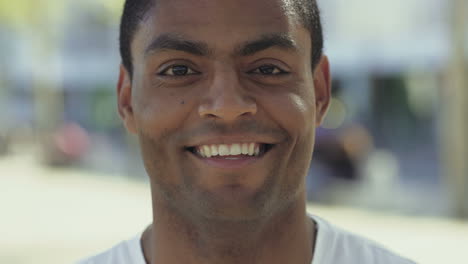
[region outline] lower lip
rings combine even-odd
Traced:
[[[200,160],[206,164],[212,167],[220,168],[225,169],[241,168],[246,166],[259,160],[263,155],[261,156],[247,156],[243,155],[227,157],[219,157],[203,158],[198,156],[194,154],[191,155],[193,155]]]

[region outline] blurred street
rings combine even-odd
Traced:
[[[150,195],[148,186],[143,182],[130,181],[126,176],[119,177],[69,169],[54,169],[43,167],[31,155],[10,155],[0,159],[0,263],[10,264],[41,263],[53,264],[72,263],[78,259],[108,248],[123,239],[129,238],[144,229],[151,219]],[[467,264],[466,251],[468,247],[468,222],[458,222],[454,220],[404,216],[354,209],[313,205],[309,208],[311,213],[321,216],[339,226],[377,241],[395,251],[420,263],[433,264],[447,263],[454,264]]]

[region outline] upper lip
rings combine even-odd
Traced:
[[[190,143],[185,147],[193,147],[205,145],[225,144],[248,143],[274,144],[279,143],[279,140],[268,136],[258,135],[248,135],[244,134],[242,135],[234,135],[212,136],[207,136],[203,138],[199,138]]]

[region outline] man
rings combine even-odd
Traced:
[[[312,157],[315,129],[321,123],[330,101],[330,73],[328,59],[322,53],[322,36],[319,13],[314,0],[126,0],[121,27],[121,48],[122,62],[117,90],[119,112],[128,131],[138,136],[145,167],[149,176],[152,191],[153,223],[142,234],[82,263],[184,264],[239,263],[297,264],[366,263],[413,263],[391,253],[382,247],[334,227],[318,217],[307,216],[306,209],[305,178]]]

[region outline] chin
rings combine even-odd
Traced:
[[[259,221],[267,219],[271,216],[285,210],[292,205],[298,192],[293,192],[288,195],[282,195],[279,188],[273,188],[267,184],[268,188],[263,188],[256,191],[246,190],[238,186],[233,186],[212,192],[203,192],[196,200],[200,202],[197,205],[201,217],[207,220],[230,222],[244,222]]]

